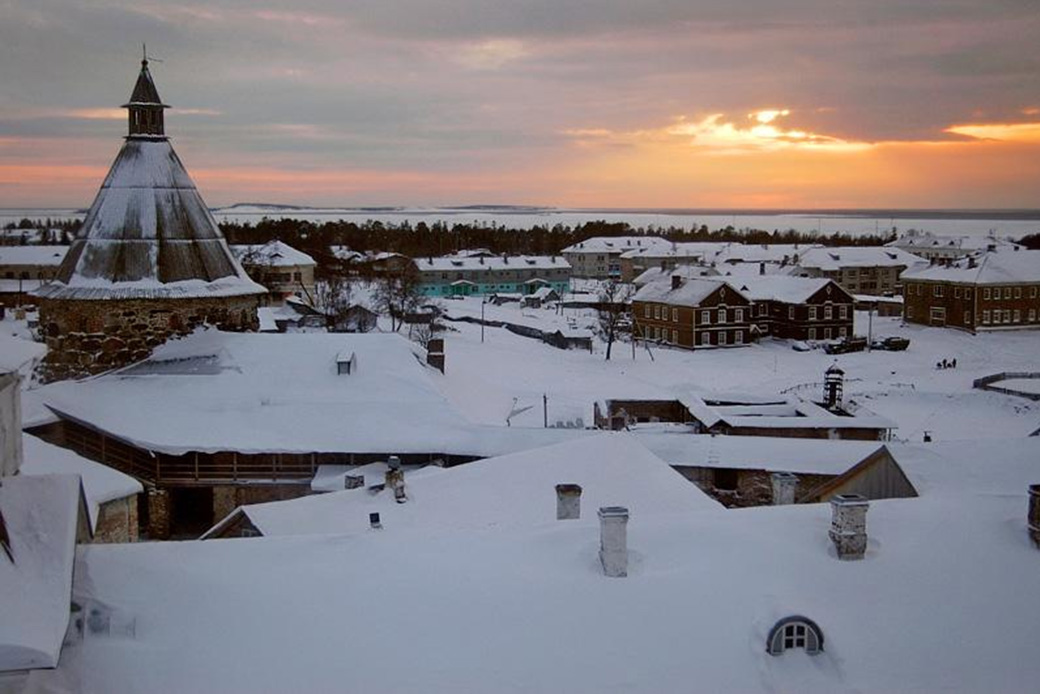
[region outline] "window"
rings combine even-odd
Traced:
[[[1006,309],[1003,313],[1004,313],[1004,323],[1010,323],[1011,321],[1011,311],[1010,309]]]
[[[816,338],[816,330],[813,326],[808,329],[808,339],[811,340],[815,340]]]
[[[710,333],[706,332],[702,332],[700,335],[700,344],[703,346],[710,346],[711,343],[710,338]]]
[[[1019,308],[1014,310],[1013,319],[1013,323],[1017,323],[1021,322],[1021,316]]]
[[[936,284],[933,288],[933,297],[943,297],[943,289],[942,285]]]
[[[767,653],[776,656],[781,655],[785,650],[793,648],[801,648],[811,655],[817,654],[823,650],[824,638],[822,632],[816,623],[804,616],[792,616],[780,620],[772,627],[767,638]]]
[[[961,295],[961,290],[959,286],[955,286],[954,289],[954,298],[958,298],[959,299]]]
[[[982,291],[984,291],[983,296],[984,300],[990,300],[991,298],[991,289],[987,287]]]
[[[1011,288],[1009,287],[1005,287],[1004,290],[1004,299],[1010,299],[1011,297]]]
[[[735,321],[739,323],[743,322],[744,318],[743,313],[743,309],[737,308],[735,311]]]
[[[1028,321],[1032,323],[1036,321],[1036,309],[1029,309],[1028,314]]]
[[[718,344],[723,345],[727,344],[727,334],[725,330],[718,332]]]
[[[982,313],[982,324],[990,324],[991,319],[991,315],[989,310],[984,310]]]
[[[704,325],[710,325],[710,311],[701,311],[701,323]]]
[[[1030,298],[1036,298],[1037,296],[1037,287],[1033,285],[1030,289]]]
[[[679,340],[678,335],[678,331],[674,329],[672,331],[672,337],[671,342],[674,344],[678,344]]]
[[[846,337],[847,335],[847,329],[846,327],[843,327],[839,328],[839,336],[842,337]]]
[[[735,331],[734,344],[743,344],[744,340],[744,334],[742,330]]]
[[[964,311],[963,316],[963,323],[966,325],[970,323],[970,312],[968,311]]]
[[[832,328],[828,327],[824,329],[824,338],[828,340],[832,338]]]
[[[840,319],[844,320],[848,318],[848,305],[841,305],[839,308],[839,313]]]
[[[814,305],[809,307],[808,317],[810,321],[817,319],[817,309]]]
[[[725,323],[727,319],[726,314],[726,309],[721,307],[718,311],[718,321],[721,325],[721,323]]]
[[[767,305],[764,303],[758,305],[758,314],[759,316],[763,316],[767,315]]]
[[[678,309],[673,307],[672,312],[672,321],[674,322],[678,322],[679,318],[678,317]]]
[[[1015,287],[1014,290],[1014,298],[1018,299],[1022,297],[1022,292],[1021,287]]]
[[[795,311],[793,306],[789,306],[788,309],[788,319],[790,320],[794,320],[795,316]]]
[[[831,305],[827,304],[824,308],[824,320],[831,320],[833,317],[833,309]]]
[[[649,304],[645,304],[644,307],[644,317],[648,319],[650,318],[651,313],[651,309]]]
[[[965,289],[965,299],[971,299],[972,297],[972,290],[970,287],[966,288]]]

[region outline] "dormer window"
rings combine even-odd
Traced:
[[[815,655],[822,651],[824,639],[822,632],[816,623],[805,617],[796,615],[779,620],[770,631],[767,640],[767,652],[772,655],[781,655],[786,649],[799,648],[811,655]]]

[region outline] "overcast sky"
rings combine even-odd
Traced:
[[[218,2],[0,0],[0,207],[89,205],[126,132],[125,112],[117,107],[129,98],[146,41],[159,94],[173,107],[166,115],[167,132],[210,205],[242,201],[338,205],[530,204],[597,207],[1040,207],[1040,2],[1034,0],[466,0]]]

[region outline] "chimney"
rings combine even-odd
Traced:
[[[557,484],[555,487],[557,498],[557,520],[580,519],[580,504],[582,492],[582,486],[575,484]]]
[[[679,289],[682,285],[682,277],[676,274],[671,276],[671,288],[674,290]]]
[[[1035,546],[1040,550],[1040,484],[1034,484],[1029,486],[1029,503],[1028,522],[1029,534]]]
[[[795,494],[798,482],[798,478],[795,474],[788,472],[776,472],[771,475],[773,505],[790,505],[795,503]]]
[[[835,546],[838,558],[844,560],[855,560],[862,559],[865,553],[867,543],[866,524],[866,514],[869,507],[869,501],[863,496],[856,494],[838,494],[830,500],[832,511],[832,521],[829,536]]]
[[[765,275],[766,273],[766,263],[764,262],[760,262],[759,267],[759,275]]]
[[[404,472],[401,468],[401,463],[398,456],[390,456],[387,462],[388,468],[385,474],[385,487],[393,491],[395,499],[398,503],[405,503],[407,500],[405,489]]]
[[[968,258],[968,262],[967,264],[968,268],[974,268],[977,266],[977,262],[975,257],[973,256],[969,256]]]
[[[627,577],[627,523],[630,515],[627,508],[618,506],[600,507],[598,513],[600,524],[601,539],[599,555],[604,574],[609,577]]]
[[[369,513],[370,529],[382,529],[381,521],[380,517],[380,513],[376,512]]]
[[[842,400],[844,371],[837,366],[837,364],[834,364],[825,371],[824,384],[824,402],[826,407],[832,410],[840,408]]]
[[[438,369],[441,373],[445,373],[445,365],[444,342],[443,338],[433,338],[428,341],[427,348],[427,364]]]

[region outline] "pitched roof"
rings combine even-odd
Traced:
[[[141,62],[141,68],[131,96],[127,106],[140,104],[157,105],[165,106],[161,100],[148,69],[148,62],[146,59]]]
[[[0,509],[10,542],[11,558],[0,552],[0,657],[0,672],[44,668],[56,666],[68,623],[77,530],[82,497],[79,477],[72,475],[53,475],[31,476],[21,475],[0,479]]]
[[[934,265],[904,272],[901,278],[917,280],[939,280],[984,285],[1040,282],[1040,249],[1019,251],[987,252],[977,257],[958,260],[950,265]]]
[[[726,282],[721,280],[698,278],[683,278],[681,284],[678,288],[672,289],[671,280],[654,281],[645,285],[633,295],[632,301],[663,303],[680,306],[696,306],[711,294],[720,288],[725,287],[738,296],[745,296]]]
[[[121,148],[53,282],[34,290],[36,296],[54,299],[84,299],[185,298],[266,294],[266,289],[250,280],[231,253],[215,221],[169,141],[163,137],[141,138],[130,136]],[[145,64],[137,85],[152,83]],[[154,93],[143,93],[142,97],[159,99]]]
[[[812,268],[824,271],[836,271],[846,267],[912,267],[927,263],[921,258],[896,247],[820,247],[806,250],[799,258],[798,265],[803,268]]]
[[[317,265],[310,255],[298,250],[279,240],[272,240],[265,244],[243,245],[234,245],[230,247],[233,254],[240,262],[249,265],[261,265],[275,267],[310,266]]]
[[[562,253],[620,253],[630,250],[641,248],[651,248],[665,249],[670,248],[672,244],[664,238],[651,236],[619,236],[615,237],[593,237],[585,239],[562,250]]]
[[[757,275],[740,278],[739,283],[740,289],[749,298],[755,301],[764,301],[768,300],[795,304],[804,303],[819,291],[828,285],[832,285],[836,300],[852,301],[852,297],[843,289],[831,280],[826,278],[809,278],[781,275]]]
[[[445,256],[429,258],[420,258],[414,259],[420,272],[446,272],[468,270],[492,270],[496,271],[534,269],[570,269],[570,264],[560,256]]]

